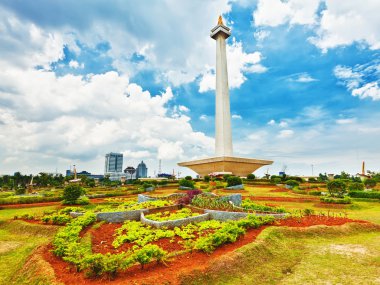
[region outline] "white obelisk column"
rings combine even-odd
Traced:
[[[230,105],[227,65],[226,52],[226,45],[225,40],[231,35],[229,27],[224,26],[221,16],[219,16],[218,25],[211,30],[211,36],[216,42],[216,103],[215,126],[215,156],[233,156],[232,143],[231,122]]]

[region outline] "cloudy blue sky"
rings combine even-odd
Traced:
[[[177,162],[214,155],[214,88],[215,42],[208,36],[220,13],[233,32],[227,43],[227,49],[234,147],[234,155],[274,160],[274,164],[257,171],[258,176],[268,171],[271,175],[285,168],[288,173],[310,175],[313,167],[315,175],[320,172],[336,173],[342,170],[357,174],[364,159],[369,170],[380,171],[380,16],[380,2],[376,0],[308,0],[206,1],[200,0],[126,1],[0,0],[0,174],[17,172],[30,173],[63,171],[75,163],[79,169],[102,174],[104,167],[104,154],[111,151],[124,153],[124,166],[136,166],[139,161],[146,160],[151,176],[158,170],[158,160],[162,159],[162,170],[166,172],[179,171],[184,175],[192,172],[176,166]]]

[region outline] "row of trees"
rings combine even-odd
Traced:
[[[31,183],[32,175],[24,175],[19,172],[15,172],[14,175],[5,175],[0,178],[0,186],[3,190],[10,189],[24,188]],[[38,187],[55,186],[59,186],[63,185],[66,179],[62,174],[50,174],[41,172],[33,177],[33,185]]]

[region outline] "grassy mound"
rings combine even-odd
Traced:
[[[352,223],[337,227],[315,226],[308,228],[280,228],[272,227],[265,229],[255,242],[247,245],[236,251],[222,257],[208,266],[204,272],[196,271],[189,275],[182,276],[181,284],[287,284],[354,284],[361,280],[366,280],[367,284],[375,284],[379,281],[380,251],[380,226],[369,224],[360,224]]]

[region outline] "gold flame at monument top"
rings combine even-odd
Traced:
[[[218,25],[224,25],[223,20],[221,14],[218,19]]]

